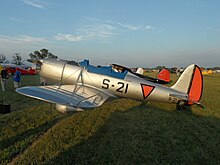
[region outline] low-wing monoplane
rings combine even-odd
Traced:
[[[97,66],[90,65],[88,59],[81,62],[69,61],[65,60],[48,58],[42,61],[40,74],[48,83],[56,85],[38,86],[29,86],[16,89],[17,92],[27,96],[56,104],[56,108],[61,111],[67,111],[94,108],[100,106],[110,97],[122,97],[136,100],[161,102],[177,104],[177,107],[182,107],[195,104],[196,105],[202,106],[199,102],[202,95],[203,83],[203,78],[200,69],[197,65],[193,64],[187,67],[178,80],[172,87],[167,87],[157,83],[148,80],[132,72],[125,67],[120,67],[114,64],[109,66]]]

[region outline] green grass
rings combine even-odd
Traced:
[[[13,164],[163,164],[220,164],[220,96],[220,74],[214,74],[210,76],[204,76],[204,90],[201,102],[206,106],[206,111],[197,107],[193,107],[191,111],[175,111],[175,105],[158,103],[146,103],[125,99],[121,99],[109,100],[100,107],[93,110],[79,113],[70,113],[62,114],[51,108],[50,104],[28,98],[15,93],[11,81],[7,93],[0,92],[1,97],[4,93],[5,102],[12,104],[12,113],[5,115],[0,115],[0,164],[6,164],[10,162]],[[23,84],[28,85],[38,85],[39,76],[23,76]],[[177,78],[172,74],[172,80]]]

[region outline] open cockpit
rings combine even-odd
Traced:
[[[111,66],[94,66],[89,64],[89,60],[85,60],[80,62],[79,63],[80,66],[85,68],[88,72],[100,74],[109,76],[117,78],[124,79],[128,72],[127,70],[122,67],[118,67],[113,65]]]

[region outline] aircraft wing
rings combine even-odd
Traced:
[[[82,85],[64,85],[60,86],[32,86],[24,87],[16,89],[17,92],[26,96],[27,96],[45,101],[58,104],[70,106],[78,108],[93,108],[97,107],[101,105],[107,100],[109,96],[113,96],[111,94],[107,93],[106,92],[94,87]]]

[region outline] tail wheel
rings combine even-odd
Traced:
[[[180,102],[179,100],[176,106],[176,110],[180,110],[179,111],[183,110],[188,111],[188,110],[191,111],[191,105],[187,104],[187,102],[182,100]]]

